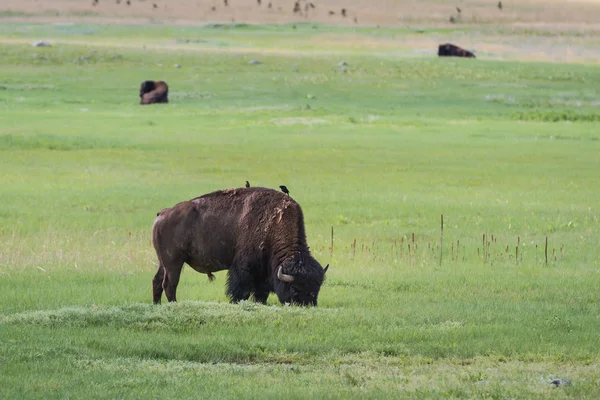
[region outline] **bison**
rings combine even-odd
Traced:
[[[439,45],[438,52],[438,56],[450,56],[459,57],[476,58],[475,55],[471,52],[449,43]]]
[[[216,191],[162,210],[157,215],[152,228],[152,242],[157,254],[159,264],[157,272],[153,279],[153,303],[160,303],[163,289],[169,302],[176,301],[176,291],[184,262],[198,272],[207,274],[211,281],[214,277],[213,272],[228,270],[227,287],[226,291],[231,302],[246,300],[252,295],[254,301],[265,304],[270,293],[275,291],[281,303],[316,306],[319,292],[329,265],[324,268],[311,255],[307,244],[302,210],[299,204],[286,194],[275,190],[262,187],[251,187]]]
[[[168,103],[168,86],[166,82],[162,81],[151,81],[147,80],[147,81],[142,82],[140,89],[140,104]]]

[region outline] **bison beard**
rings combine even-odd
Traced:
[[[472,52],[463,49],[455,45],[448,43],[439,45],[438,50],[438,56],[453,56],[457,57],[476,58]]]
[[[167,103],[168,103],[168,86],[166,82],[162,81],[143,81],[140,87],[140,104]]]
[[[152,240],[160,265],[153,281],[153,303],[160,303],[163,289],[168,301],[176,301],[176,291],[184,262],[200,273],[206,273],[210,278],[213,272],[228,270],[227,294],[233,303],[252,297],[259,303],[266,303],[270,292],[275,292],[282,303],[316,306],[318,294],[328,267],[324,269],[311,255],[307,244],[301,207],[290,197],[281,192],[261,187],[252,187],[218,191],[187,201],[182,202],[159,212],[153,226]]]

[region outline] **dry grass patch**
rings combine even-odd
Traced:
[[[8,18],[50,21],[79,20],[119,23],[149,23],[163,22],[185,24],[204,22],[228,23],[232,22],[265,23],[314,22],[355,26],[389,26],[416,23],[451,25],[448,20],[454,15],[459,23],[540,24],[597,24],[600,19],[600,3],[595,0],[578,0],[570,1],[548,0],[504,1],[502,10],[498,9],[496,0],[462,0],[456,3],[450,3],[439,0],[411,0],[402,2],[391,0],[373,0],[368,2],[357,0],[322,0],[312,1],[317,7],[306,10],[303,6],[300,14],[293,12],[293,1],[283,2],[264,0],[260,6],[255,0],[231,1],[227,7],[219,0],[180,0],[176,2],[165,0],[142,1],[132,0],[128,7],[125,0],[100,0],[97,4],[90,0],[52,0],[41,3],[36,0],[5,0],[0,7],[0,11]],[[461,7],[461,14],[457,13],[456,6]],[[342,9],[346,9],[346,16],[342,16]],[[269,1],[273,7],[268,7]]]

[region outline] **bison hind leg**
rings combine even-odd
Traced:
[[[170,255],[170,257],[161,253],[160,259],[161,261],[161,267],[157,273],[154,280],[154,285],[158,284],[160,277],[162,277],[162,287],[169,302],[176,302],[176,292],[180,277],[183,265],[183,261],[176,256]],[[160,303],[160,296],[158,290],[155,288],[155,301],[157,300],[157,296]]]
[[[183,264],[182,262],[178,267],[166,271],[165,278],[163,284],[163,288],[168,301],[171,302],[176,302],[176,292],[177,288],[180,278],[181,271]]]
[[[152,281],[153,293],[153,304],[160,304],[163,291],[163,284],[165,273],[164,266],[160,265],[157,272],[154,277]]]

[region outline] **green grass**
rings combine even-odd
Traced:
[[[371,54],[358,42],[355,50],[330,42],[318,44],[327,27],[253,26],[183,28],[69,25],[0,24],[0,66],[0,393],[2,398],[138,398],[142,397],[219,398],[595,398],[600,389],[598,313],[600,208],[597,66],[446,59],[379,50]],[[223,272],[214,284],[186,267],[179,289],[180,304],[151,305],[151,280],[157,266],[149,231],[157,210],[210,191],[243,185],[246,179],[256,186],[286,185],[304,210],[309,244],[318,261],[331,264],[316,310],[281,306],[272,295],[267,306],[226,303]],[[141,80],[162,78],[170,84],[170,104],[140,107],[137,94]],[[380,39],[373,31],[332,27],[338,37]],[[57,42],[50,48],[33,48],[29,42],[44,36]],[[555,389],[548,383],[555,377],[569,378],[573,385]],[[440,217],[444,215],[442,264],[440,260]],[[183,36],[200,42],[175,43]],[[234,42],[233,51],[216,51]],[[548,238],[548,260],[543,252]]]

